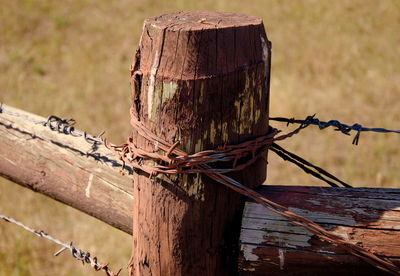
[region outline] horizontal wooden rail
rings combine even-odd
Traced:
[[[5,177],[25,187],[48,196],[84,212],[130,234],[132,233],[132,209],[133,201],[131,179],[128,175],[120,175],[121,164],[103,145],[94,153],[89,153],[91,146],[82,137],[78,138],[56,132],[26,119],[0,113],[0,175]],[[291,210],[318,223],[325,228],[400,265],[400,189],[330,188],[279,186],[264,186],[259,189],[266,197],[287,207]],[[382,273],[357,258],[330,244],[321,241],[304,229],[294,225],[256,203],[247,200],[243,216],[240,243],[239,270],[244,275],[320,275],[347,274],[358,275],[378,275]],[[44,121],[44,118],[4,105],[5,110],[17,112],[37,121]]]
[[[73,207],[99,219],[127,233],[132,234],[132,209],[133,199],[131,181],[129,177],[121,175],[121,163],[115,159],[114,155],[101,144],[95,153],[90,153],[91,145],[85,141],[83,137],[75,137],[59,133],[29,120],[45,121],[47,119],[9,106],[3,105],[4,110],[21,114],[27,118],[11,116],[5,112],[0,114],[0,175],[11,180],[16,183]]]
[[[265,197],[287,207],[292,211],[314,221],[333,233],[340,236],[377,254],[386,257],[400,266],[400,189],[354,188],[333,188],[278,186],[263,186],[260,190]],[[379,275],[383,273],[373,267],[333,245],[322,241],[303,228],[295,225],[278,215],[269,211],[258,203],[247,201],[243,215],[240,242],[241,251],[239,259],[240,269],[243,275],[271,275]]]

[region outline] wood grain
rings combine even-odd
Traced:
[[[81,138],[76,138],[55,132],[21,118],[0,113],[0,174],[25,187],[48,196],[82,211],[128,233],[132,233],[132,213],[133,195],[130,175],[120,175],[121,165],[107,149],[100,147],[96,155],[87,154],[91,146]],[[357,189],[278,186],[263,186],[259,189],[264,196],[318,223],[325,228],[400,265],[400,189],[356,188]],[[252,201],[246,201],[243,216],[240,237],[239,273],[243,275],[325,275],[384,275],[383,273],[332,245],[321,241],[304,229],[294,225]],[[208,229],[209,225],[204,224],[185,236],[188,242],[195,244],[201,229]],[[162,227],[174,228],[178,224],[170,218],[164,225],[157,225],[160,236],[168,237]],[[5,109],[19,113],[39,121],[44,121],[44,118],[4,105]],[[164,197],[158,204],[160,210],[168,203]],[[226,214],[207,213],[220,219]],[[232,232],[238,225],[232,224],[227,228]],[[223,249],[219,252],[213,254],[228,254]],[[171,215],[164,212],[164,218]],[[228,209],[232,206],[226,203]]]
[[[141,122],[151,131],[172,144],[179,139],[181,149],[189,153],[210,149],[226,143],[231,144],[268,132],[268,114],[270,47],[261,19],[255,17],[228,13],[206,12],[181,12],[150,18],[145,21],[139,49],[140,55],[134,62],[133,66],[142,76],[140,89],[133,90],[134,108]],[[240,195],[202,175],[182,175],[151,179],[146,175],[138,175],[134,180],[134,197],[140,199],[134,202],[133,231],[132,275],[187,275],[233,275],[237,273],[237,248],[241,217],[244,200]],[[233,174],[234,178],[250,186],[260,186],[266,178],[266,156],[257,161],[252,168]],[[150,151],[157,151],[157,145],[138,137],[135,142],[140,147]]]
[[[83,137],[74,137],[53,131],[48,128],[25,119],[0,113],[0,175],[36,192],[41,193],[86,213],[127,233],[132,234],[132,223],[131,216],[133,200],[133,196],[130,177],[121,175],[121,164],[110,151],[101,145],[95,153],[89,153],[91,145],[86,142]],[[9,106],[3,105],[4,110],[18,113],[38,121],[45,121],[46,119]],[[124,170],[127,175],[129,170]]]
[[[312,220],[333,233],[340,236],[377,254],[388,258],[400,265],[400,189],[384,189],[362,188],[351,189],[345,188],[292,187],[274,186],[263,186],[260,190],[267,198],[285,206],[296,213]],[[302,227],[294,225],[280,216],[269,211],[259,204],[250,201],[246,203],[243,216],[240,243],[241,248],[240,261],[240,269],[243,275],[264,275],[267,270],[269,275],[359,275],[377,275],[384,274],[356,257],[350,255],[341,249],[331,244],[320,240]]]

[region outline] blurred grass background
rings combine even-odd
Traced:
[[[216,0],[196,1],[126,0],[115,1],[75,0],[62,1],[26,0],[13,1],[0,0],[0,101],[13,106],[44,116],[51,114],[77,119],[79,128],[94,134],[107,129],[106,136],[115,142],[122,142],[129,133],[129,66],[140,37],[142,23],[145,18],[179,10],[213,10],[239,12],[258,16],[263,19],[269,39],[273,42],[271,89],[271,116],[303,117],[316,113],[320,119],[338,119],[349,124],[356,122],[372,127],[400,128],[400,1],[353,0],[327,1],[310,0],[304,1]],[[400,177],[399,162],[399,135],[362,133],[359,147],[351,145],[352,138],[337,134],[333,131],[310,128],[282,144],[288,149],[325,168],[354,186],[381,187],[398,187]],[[113,268],[125,267],[130,256],[131,241],[129,236],[75,210],[0,179],[0,212],[12,216],[63,240],[74,240],[77,247],[90,250],[102,260],[109,261]],[[39,275],[103,275],[63,254],[56,258],[51,256],[58,248],[11,225],[0,222],[0,276]],[[319,185],[323,184],[270,154],[268,184],[281,185]],[[286,130],[286,125],[272,124]]]

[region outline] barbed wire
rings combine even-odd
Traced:
[[[285,161],[291,162],[300,168],[306,173],[311,175],[316,178],[321,180],[333,187],[341,187],[334,182],[339,183],[345,187],[352,188],[352,186],[339,179],[325,170],[296,155],[285,149],[275,143],[272,143],[269,149],[280,157]]]
[[[23,119],[49,128],[50,130],[75,137],[83,137],[91,146],[91,154],[97,150],[98,146],[103,144],[110,149],[111,147],[107,146],[107,141],[103,140],[102,136],[104,132],[96,136],[88,135],[85,131],[81,131],[74,128],[77,120],[71,119],[64,119],[54,115],[50,115],[46,120],[38,120],[28,115],[6,109],[1,102],[0,107],[0,113],[2,113]],[[284,160],[294,164],[310,175],[319,179],[334,187],[338,187],[338,185],[320,175],[319,173],[312,171],[309,167],[313,168],[322,174],[346,187],[352,187],[327,172],[292,153],[286,150],[284,153],[282,148],[278,149],[276,143],[275,146],[271,146],[271,150]],[[235,168],[227,169],[213,169],[216,171],[223,173],[240,169],[242,169],[255,162],[251,160],[245,164],[240,165],[236,165],[237,158],[235,160]],[[226,161],[227,157],[222,158],[214,154],[213,156],[209,156],[210,161],[214,160],[217,161]],[[122,165],[123,169],[129,169],[124,159],[122,157]],[[301,128],[306,128],[309,124],[303,124]],[[190,173],[190,169],[181,172]],[[185,157],[185,161],[186,163],[189,157]],[[139,169],[143,170],[144,166],[142,165]],[[259,155],[264,151],[259,151],[258,154]],[[149,168],[150,171],[153,168]]]
[[[75,129],[74,125],[76,124],[76,120],[72,118],[68,119],[64,119],[57,116],[53,115],[48,116],[46,120],[40,120],[36,119],[31,116],[7,109],[7,107],[4,107],[3,103],[0,103],[0,114],[3,113],[11,116],[18,117],[30,122],[47,127],[52,131],[55,131],[66,135],[70,135],[76,137],[83,137],[85,141],[91,145],[91,153],[96,152],[98,146],[104,144],[103,141],[102,135],[104,135],[105,131],[102,132],[98,135],[94,136],[89,134],[85,131]]]
[[[241,183],[211,167],[207,160],[200,160],[192,166],[212,179],[249,198],[260,204],[269,210],[287,219],[292,223],[308,230],[322,240],[333,244],[343,249],[347,252],[382,270],[395,275],[400,275],[400,267],[396,266],[392,261],[384,257],[378,255],[358,245],[352,243],[342,237],[332,233],[311,220],[304,217],[293,212],[286,207],[268,199],[257,191]],[[132,139],[128,138],[127,145],[117,146],[111,147],[121,159],[146,173],[151,177],[159,173],[170,174],[178,174],[181,170],[179,169],[171,171],[167,170],[157,170],[157,164],[168,161],[170,164],[174,162],[173,156],[178,157],[184,157],[189,155],[186,152],[176,147],[178,143],[172,144],[152,132],[137,118],[136,110],[131,106],[131,124],[137,134],[146,140],[156,148],[164,152],[165,156],[154,155],[150,150],[145,154],[138,155],[136,142]],[[268,143],[261,143],[261,145],[270,145],[270,142],[280,141],[290,137],[298,133],[303,129],[309,125],[303,123],[293,131],[273,138],[269,137],[267,139]],[[145,160],[155,161],[155,167],[142,167],[143,163],[138,162],[138,160]],[[211,150],[207,152],[214,154],[216,150]],[[255,159],[257,155],[253,155]],[[253,140],[258,140],[258,137]]]
[[[31,233],[37,236],[48,240],[63,247],[55,253],[54,256],[57,256],[67,249],[71,252],[72,257],[82,262],[82,264],[89,264],[94,270],[99,271],[101,270],[105,272],[107,276],[118,276],[122,269],[115,273],[109,268],[108,264],[100,264],[97,257],[92,257],[90,253],[74,247],[72,242],[69,243],[63,242],[53,237],[41,230],[37,230],[33,229],[14,219],[10,217],[0,214],[0,218],[7,222],[11,223],[18,226]]]
[[[293,118],[277,117],[270,117],[269,120],[281,122],[286,122],[287,124],[314,125],[318,126],[321,130],[328,127],[332,127],[336,128],[335,131],[339,131],[346,135],[350,135],[351,130],[357,132],[353,140],[352,145],[358,145],[359,139],[362,132],[368,132],[368,131],[380,133],[396,133],[400,134],[400,130],[394,130],[382,128],[368,128],[356,123],[352,125],[348,125],[340,122],[339,120],[322,121],[317,118],[315,118],[316,114],[309,116],[304,120],[301,120]]]
[[[296,214],[292,212],[285,207],[267,199],[254,190],[245,186],[208,165],[208,161],[203,160],[195,161],[192,165],[211,178],[252,199],[261,204],[268,209],[286,218],[295,224],[303,227],[322,239],[341,247],[350,253],[383,270],[396,275],[400,273],[400,268],[395,265],[389,260],[382,258],[363,248],[352,244],[338,236],[331,233],[310,220]],[[310,125],[317,125],[322,129],[332,125],[347,136],[352,129],[358,132],[352,143],[357,145],[361,131],[392,132],[400,133],[400,131],[396,131],[378,128],[365,128],[357,124],[350,126],[346,125],[334,120],[327,122],[322,122],[315,118],[309,115],[305,120],[300,120],[281,118],[273,118],[270,120],[301,124],[296,130],[284,135],[279,136],[271,141],[280,141],[298,133],[302,129]],[[86,132],[79,132],[74,129],[75,120],[71,119],[62,119],[53,115],[48,117],[46,121],[34,121],[38,124],[41,124],[50,128],[50,130],[74,136],[83,136],[87,142],[95,146],[99,143],[105,144],[100,136],[92,136],[88,139]],[[170,160],[173,153],[176,156],[189,156],[184,152],[176,148],[177,144],[172,145],[152,133],[137,120],[134,120],[133,108],[131,111],[131,123],[141,136],[150,141],[156,141],[158,145],[162,145]],[[303,168],[309,174],[311,170],[305,166],[310,167],[349,188],[349,186],[324,170],[289,152],[274,144],[268,148],[273,148],[277,154],[283,158],[292,162]],[[127,142],[133,146],[131,147],[110,146],[118,153],[122,161],[129,163],[134,167],[136,157],[140,157],[136,151],[136,145],[134,145],[133,140]],[[95,260],[98,268],[97,259],[91,259],[90,254],[79,250],[75,248],[70,244],[63,243],[53,238],[50,238],[60,243],[64,247],[60,252],[66,249],[70,249],[73,256],[83,262],[91,263]],[[7,113],[2,105],[0,105],[0,113],[5,113],[27,119],[31,121],[33,120],[22,114],[10,111]],[[21,225],[23,224],[16,224],[41,237],[50,237],[42,231],[37,231]],[[148,171],[150,175],[159,173],[150,168]],[[153,153],[145,153],[147,157],[154,158]],[[146,172],[139,162],[136,167]],[[133,154],[132,158],[122,158],[127,154]],[[255,149],[252,149],[253,153],[253,158],[256,158]],[[173,171],[164,173],[179,173],[179,170]],[[328,180],[329,185],[337,185]],[[12,222],[9,218],[5,217],[4,220]],[[325,178],[319,175],[322,180],[326,181]],[[318,174],[314,172],[312,175]],[[217,157],[219,160],[221,156]]]
[[[66,145],[59,143],[47,138],[47,137],[29,133],[22,131],[17,128],[14,129],[35,138],[55,144],[62,147],[65,147],[79,153],[79,154],[89,156],[100,162],[109,164],[113,167],[121,167],[120,172],[123,174],[132,174],[135,169],[125,164],[121,164],[114,160],[109,156],[98,151],[101,145],[104,145],[104,140],[103,136],[106,131],[102,131],[99,135],[91,135],[86,132],[74,128],[76,121],[75,119],[64,119],[54,115],[48,116],[46,120],[40,119],[36,119],[35,115],[25,114],[14,110],[14,109],[0,103],[0,115],[4,114],[22,119],[25,121],[39,125],[57,133],[71,136],[78,139],[82,137],[91,147],[87,150],[83,151],[77,148],[72,148]],[[114,153],[110,152],[110,156]],[[11,126],[5,126],[10,128]]]

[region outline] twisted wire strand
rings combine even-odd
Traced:
[[[105,146],[117,154],[119,158],[124,164],[128,164],[153,176],[161,173],[168,174],[191,173],[203,173],[211,170],[217,173],[225,173],[242,170],[251,165],[269,149],[285,160],[293,163],[303,169],[304,171],[334,187],[338,187],[340,184],[346,187],[352,187],[326,171],[291,153],[278,146],[275,142],[283,140],[292,136],[309,125],[305,124],[285,135],[279,135],[281,131],[271,127],[269,133],[235,145],[222,145],[213,150],[206,150],[189,155],[172,155],[173,150],[179,145],[179,141],[172,145],[162,143],[157,141],[157,148],[166,153],[150,152],[139,148],[135,145],[133,136],[129,137],[126,143],[118,146],[109,144],[107,140],[104,141]],[[138,133],[138,135],[151,137],[155,142],[156,136],[149,133],[140,121],[136,119],[136,114],[131,108],[131,123]],[[229,168],[217,168],[217,162],[229,162],[231,161],[233,165]],[[142,161],[149,159],[158,161],[151,165],[147,165]],[[205,169],[196,165],[208,164],[209,168]]]
[[[0,114],[3,113],[12,116],[20,118],[33,123],[47,127],[52,131],[75,137],[83,137],[85,141],[91,145],[91,153],[96,152],[98,146],[103,144],[103,140],[102,136],[104,133],[104,131],[98,135],[95,136],[88,134],[84,131],[79,130],[75,129],[74,125],[76,124],[76,120],[71,118],[72,119],[65,119],[54,115],[50,115],[46,120],[39,120],[25,114],[20,113],[12,110],[10,110],[1,103],[0,106]]]
[[[357,132],[353,140],[352,144],[358,145],[359,139],[362,132],[366,132],[371,131],[369,132],[386,133],[396,133],[400,134],[400,130],[394,130],[382,128],[368,128],[356,123],[352,125],[348,125],[340,122],[339,120],[322,121],[317,118],[315,118],[316,114],[309,116],[304,120],[301,120],[293,118],[277,117],[270,117],[269,120],[281,122],[286,122],[287,125],[292,124],[298,124],[303,125],[305,124],[310,125],[314,125],[318,126],[320,130],[330,127],[334,127],[336,132],[337,131],[349,136],[351,131],[355,131]]]
[[[323,122],[309,115],[305,120],[299,120],[283,118],[269,118],[272,120],[300,124],[298,128],[287,134],[275,137],[280,131],[272,129],[271,133],[248,142],[237,145],[221,147],[211,151],[206,151],[190,155],[177,148],[178,143],[172,145],[162,139],[151,132],[137,119],[133,109],[131,109],[131,123],[138,133],[150,142],[157,143],[157,147],[168,154],[164,156],[156,153],[144,152],[136,147],[131,136],[127,144],[119,146],[112,145],[104,141],[105,146],[117,153],[122,162],[131,164],[134,168],[139,169],[151,175],[162,173],[196,173],[201,172],[218,182],[248,197],[261,204],[268,209],[284,217],[293,223],[303,227],[323,240],[327,241],[340,247],[352,254],[382,270],[395,275],[400,275],[400,268],[387,259],[376,255],[363,248],[348,242],[342,238],[331,233],[312,221],[294,213],[283,206],[269,200],[254,190],[245,186],[231,178],[222,174],[230,171],[242,169],[254,162],[266,149],[273,148],[291,158],[298,161],[307,161],[295,157],[286,151],[275,146],[274,142],[283,140],[296,134],[301,130],[310,125],[318,125],[321,129],[331,126],[336,127],[336,130],[348,135],[351,130],[358,131],[352,143],[357,145],[361,131],[389,132],[400,133],[400,130],[391,130],[380,128],[365,128],[357,124],[349,126],[334,120]],[[1,103],[0,112],[23,118],[32,122],[46,126],[55,131],[76,137],[83,136],[87,142],[95,146],[103,142],[101,135],[95,136],[89,136],[84,132],[75,130],[73,126],[76,122],[72,119],[62,119],[53,115],[48,117],[46,121],[37,121],[23,114],[5,110]],[[98,265],[96,257],[91,258],[89,253],[77,249],[70,244],[63,243],[53,238],[41,231],[34,230],[10,218],[0,215],[3,220],[14,223],[33,233],[56,243],[64,247],[58,253],[65,249],[70,249],[72,256],[84,262],[96,264],[93,268],[108,269],[107,265]],[[229,169],[219,169],[211,167],[212,163],[220,161],[236,161],[244,155],[252,154],[252,158],[248,162]],[[157,165],[153,167],[144,165],[142,159],[153,159],[169,163],[166,165]],[[108,276],[118,275],[120,271],[115,275],[105,270]],[[322,173],[321,168],[310,166]]]
[[[287,138],[297,133],[306,126],[301,126],[288,134],[277,136],[281,131],[271,127],[269,133],[235,145],[222,145],[213,150],[207,150],[191,154],[183,153],[180,155],[171,155],[179,144],[179,141],[172,145],[163,141],[159,141],[157,136],[149,132],[137,118],[132,107],[131,109],[131,124],[136,130],[138,134],[144,137],[148,137],[157,143],[157,148],[167,154],[162,154],[155,152],[150,152],[139,148],[135,145],[133,136],[129,137],[126,143],[121,145],[111,145],[105,138],[104,142],[105,146],[117,153],[120,158],[123,162],[129,163],[134,167],[152,175],[160,173],[172,174],[185,173],[198,173],[212,170],[219,173],[226,173],[234,171],[242,170],[250,165],[269,148],[274,141],[279,141]],[[222,162],[234,161],[232,167],[223,169],[211,168],[206,170],[197,166],[201,164],[210,164]],[[151,159],[161,161],[155,165],[149,166],[142,163],[143,159]],[[248,160],[238,164],[239,160],[246,160],[246,157]]]
[[[331,233],[312,221],[297,214],[291,211],[286,207],[267,199],[263,195],[214,169],[206,162],[193,165],[194,168],[203,173],[212,179],[226,186],[239,193],[252,199],[256,202],[262,205],[269,210],[284,217],[294,224],[302,227],[314,234],[322,240],[329,242],[340,247],[349,253],[382,270],[394,275],[400,275],[400,268],[387,258],[381,257],[357,245],[350,243],[341,237]],[[162,150],[170,156],[173,154],[176,156],[188,156],[188,154],[177,147],[177,143],[172,145],[150,131],[137,119],[133,109],[131,109],[131,123],[133,127],[140,135],[151,143],[157,144],[157,148]],[[140,162],[134,158],[135,154],[126,157],[126,153],[132,153],[124,146],[115,147],[111,146],[110,149],[114,150],[123,162],[127,162],[133,166],[147,173],[151,176],[160,172],[149,166],[145,166]],[[276,137],[269,137],[269,142],[280,141],[290,137],[296,134],[310,124],[303,123],[295,130],[287,134]],[[135,149],[133,139],[128,141]],[[178,173],[179,169],[175,171],[165,173]],[[146,157],[151,159],[150,156]],[[268,143],[270,146],[272,143]]]
[[[34,234],[39,237],[46,239],[58,245],[63,247],[53,255],[58,256],[62,252],[67,249],[71,252],[72,257],[82,262],[82,264],[89,264],[94,270],[98,271],[103,270],[107,276],[118,276],[122,269],[115,273],[109,268],[108,264],[99,264],[97,257],[92,257],[89,252],[84,251],[77,248],[73,246],[72,242],[69,243],[63,242],[53,237],[41,230],[40,231],[33,229],[14,219],[10,217],[0,214],[0,218],[7,222],[11,223],[20,227],[29,232]]]
[[[282,216],[290,221],[294,224],[303,227],[321,239],[340,247],[349,253],[380,269],[393,275],[400,275],[400,268],[394,264],[391,260],[377,255],[357,245],[350,243],[341,237],[331,233],[312,221],[289,210],[289,209],[266,198],[261,194],[252,189],[245,186],[231,178],[225,175],[209,173],[211,174],[206,174],[211,178],[224,185],[252,199],[256,202],[262,205],[269,210],[277,214]]]
[[[327,183],[333,187],[340,187],[332,181],[335,181],[339,183],[348,188],[352,188],[352,186],[339,179],[325,170],[321,168],[290,152],[275,143],[273,143],[269,149],[283,159],[283,160],[288,161],[294,164],[300,168],[305,172]]]

